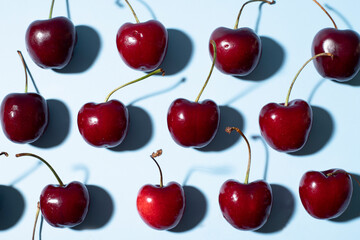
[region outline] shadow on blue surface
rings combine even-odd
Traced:
[[[0,219],[0,231],[9,229],[18,223],[22,216],[24,212],[25,206],[25,202],[24,198],[20,192],[16,189],[15,188],[10,186],[0,185],[0,211],[2,216]]]

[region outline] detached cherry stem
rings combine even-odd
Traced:
[[[23,65],[25,73],[25,93],[29,92],[28,91],[28,77],[27,73],[26,64],[23,56],[21,52],[22,51],[17,50],[18,55],[19,55]]]
[[[3,155],[6,157],[7,157],[10,155],[6,152],[2,152],[1,151],[0,156]]]
[[[38,218],[40,211],[40,204],[38,201],[37,205],[37,209],[35,219],[33,230],[32,239],[33,240],[35,239],[35,232],[38,219]]]
[[[163,76],[165,75],[165,71],[161,68],[158,69],[142,77],[124,84],[110,92],[107,96],[105,100],[105,102],[107,102],[113,93],[114,93],[120,89],[124,87],[140,81],[149,77],[158,73],[162,73],[162,77]]]
[[[214,40],[211,40],[210,43],[212,44],[213,48],[213,53],[214,51],[212,65],[208,76],[203,86],[196,99],[195,98],[195,102],[198,102],[201,96],[209,81],[213,71],[217,55],[217,51],[216,44]]]
[[[140,23],[140,22],[134,10],[131,5],[128,1],[129,0],[125,0],[125,1],[129,7],[133,14],[136,21],[136,23]]]
[[[264,0],[251,0],[246,2],[242,5],[242,6],[238,14],[234,29],[238,29],[239,20],[244,7],[248,4],[254,2],[262,2],[267,3],[271,5],[276,3],[275,0],[270,1]]]
[[[162,155],[162,149],[158,149],[160,150],[156,150],[158,151],[151,154],[153,155],[150,155],[150,156],[157,166],[159,170],[160,176],[160,188],[164,187],[163,186],[163,178],[162,171],[159,164],[158,163],[155,159],[157,157]]]
[[[299,69],[292,82],[290,86],[287,94],[285,103],[284,104],[285,107],[289,105],[288,104],[291,92],[294,84],[300,73],[305,67],[308,63],[317,58],[323,56],[328,56],[332,58],[334,57],[334,55],[330,53],[321,53],[312,57],[304,63],[302,67]]]
[[[51,7],[50,8],[49,19],[53,18],[52,17],[52,16],[54,5],[55,0],[52,0]]]
[[[231,132],[235,130],[236,131],[243,137],[247,145],[249,154],[248,163],[245,179],[245,184],[248,184],[249,180],[250,169],[251,163],[251,150],[250,145],[246,137],[240,129],[235,127],[226,127],[225,131],[230,134]]]
[[[338,28],[335,22],[331,16],[319,2],[315,0],[313,0],[327,15],[329,17],[333,24],[335,29],[339,29]]]
[[[45,160],[39,156],[36,155],[31,153],[19,153],[14,156],[18,157],[29,156],[34,157],[38,159],[46,165],[47,165],[50,170],[51,170],[58,182],[61,187],[64,186],[64,185],[60,178],[56,172],[50,164]]]

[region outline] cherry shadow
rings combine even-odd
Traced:
[[[360,70],[355,76],[354,78],[346,82],[342,83],[339,84],[344,84],[355,87],[359,87],[360,85]]]
[[[23,195],[16,189],[10,186],[8,186],[0,185],[0,212],[2,217],[0,217],[0,231],[9,229],[16,225],[20,220],[24,212],[25,206],[25,201]]]
[[[311,106],[313,113],[313,122],[309,137],[304,147],[297,152],[289,153],[291,155],[300,156],[313,154],[323,149],[326,145],[332,138],[335,126],[333,118],[328,111],[320,107],[316,106]]]
[[[280,70],[283,65],[286,55],[284,49],[278,42],[271,38],[264,36],[260,37],[262,45],[262,52],[260,60],[257,67],[255,68],[253,72],[246,76],[235,77],[242,80],[257,81],[262,81],[267,79],[276,74]]]
[[[235,109],[231,107],[227,106],[220,106],[220,122],[218,130],[213,140],[206,146],[202,148],[197,148],[195,149],[204,152],[215,152],[222,151],[232,146],[239,140],[240,136],[239,134],[229,134],[225,132],[225,127],[236,127],[243,131],[244,127],[244,119],[240,113]]]
[[[40,148],[50,148],[55,147],[63,143],[67,137],[69,133],[70,127],[70,112],[68,108],[64,103],[59,100],[55,99],[48,99],[47,103],[49,111],[49,119],[47,128],[43,135],[39,139],[30,145]]]
[[[77,41],[72,58],[67,66],[62,69],[54,69],[55,72],[66,74],[82,73],[89,69],[93,64],[98,57],[101,46],[101,39],[99,34],[96,30],[89,26],[84,25],[76,26],[77,37]]]
[[[358,174],[351,173],[352,177],[353,188],[353,192],[352,197],[350,203],[348,207],[343,214],[338,217],[334,219],[331,219],[330,221],[342,223],[340,222],[347,222],[352,220],[357,219],[360,217],[360,188],[359,184],[353,179],[355,178],[360,181],[360,175]]]
[[[72,228],[72,229],[77,230],[90,230],[99,229],[105,226],[111,219],[113,215],[114,209],[114,202],[112,198],[108,192],[104,189],[98,186],[92,185],[86,185],[89,192],[90,199],[90,203],[88,212],[86,217],[83,222],[79,225]]]
[[[152,120],[149,114],[144,110],[138,107],[132,105],[128,105],[127,108],[129,112],[129,127],[127,135],[123,142],[120,145],[113,148],[108,148],[109,150],[118,152],[125,151],[131,151],[140,149],[149,143],[153,135],[153,125]]]
[[[324,4],[325,7],[332,12],[337,15],[337,17],[341,19],[345,24],[348,28],[348,29],[353,30],[353,27],[348,19],[340,12],[332,7],[328,4]]]
[[[295,205],[295,199],[293,195],[290,190],[283,186],[276,184],[271,184],[272,191],[273,195],[273,203],[271,213],[267,221],[263,227],[255,232],[262,233],[272,233],[280,231],[285,228],[291,219],[294,213]]]
[[[166,75],[172,75],[176,74],[185,69],[191,60],[192,55],[193,51],[193,45],[192,41],[189,36],[185,33],[177,29],[167,29],[168,33],[168,47],[166,55],[163,62],[160,67],[164,69]]]
[[[206,214],[208,208],[208,204],[206,198],[202,192],[197,188],[193,186],[183,186],[184,191],[185,195],[185,206],[184,214],[181,220],[178,225],[174,228],[169,231],[179,233],[188,231],[193,229],[200,224],[200,223],[204,218]]]

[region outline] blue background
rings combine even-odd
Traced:
[[[44,70],[33,63],[26,50],[24,38],[27,27],[34,20],[47,18],[51,1],[0,1],[0,82],[0,99],[12,92],[22,92],[24,88],[24,71],[16,50],[22,51],[38,91],[48,100],[51,118],[48,130],[40,140],[33,144],[22,145],[13,143],[0,133],[0,150],[10,152],[10,157],[6,159],[2,156],[0,162],[0,239],[30,239],[40,192],[45,185],[56,182],[50,171],[35,159],[13,157],[18,152],[30,152],[40,155],[51,163],[65,183],[76,180],[87,183],[92,203],[86,223],[74,229],[56,229],[43,222],[42,239],[201,239],[357,239],[360,233],[359,185],[355,185],[352,201],[344,215],[334,220],[317,220],[308,215],[301,204],[298,193],[300,177],[308,170],[326,170],[332,168],[342,168],[360,178],[360,150],[359,145],[360,125],[360,75],[346,83],[339,83],[321,78],[311,63],[300,74],[290,98],[301,98],[312,104],[314,115],[313,128],[307,144],[300,152],[292,154],[279,153],[265,145],[259,136],[258,116],[261,107],[270,102],[284,102],[291,81],[302,64],[311,57],[311,41],[321,28],[332,27],[332,23],[313,1],[290,1],[280,0],[274,5],[253,3],[246,6],[240,19],[239,27],[247,26],[254,29],[262,39],[263,51],[259,66],[250,76],[239,78],[225,75],[215,69],[201,99],[211,98],[220,106],[222,116],[218,135],[208,147],[199,150],[180,147],[173,142],[167,129],[166,116],[170,102],[180,97],[195,100],[208,74],[211,64],[208,49],[208,39],[213,30],[221,26],[232,28],[239,10],[244,1],[226,0],[169,1],[131,0],[132,5],[141,21],[156,19],[162,22],[169,31],[169,49],[163,66],[167,73],[166,77],[156,76],[120,90],[111,97],[127,104],[131,117],[130,131],[124,143],[113,150],[94,148],[84,142],[77,129],[76,117],[81,106],[88,102],[102,102],[111,90],[124,83],[142,76],[143,73],[128,68],[120,59],[115,42],[117,30],[124,22],[135,21],[124,1],[90,1],[80,0],[56,1],[53,16],[65,15],[71,18],[78,31],[78,44],[72,61],[68,67],[60,71]],[[274,206],[268,222],[263,228],[255,232],[239,231],[230,226],[222,216],[218,204],[218,193],[223,182],[231,178],[244,181],[248,155],[245,142],[235,134],[229,136],[224,131],[225,126],[236,126],[243,130],[250,142],[252,150],[252,163],[249,181],[264,179],[273,186]],[[170,231],[155,231],[143,223],[136,210],[136,195],[141,186],[148,183],[157,184],[159,180],[158,171],[148,155],[160,148],[164,151],[159,159],[165,182],[176,181],[184,185],[187,198],[187,208],[183,219],[178,227]],[[360,30],[359,12],[360,1],[321,1],[332,16],[340,29]],[[31,81],[28,90],[37,91]]]

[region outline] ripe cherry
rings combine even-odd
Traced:
[[[30,143],[34,142],[42,136],[46,129],[48,122],[48,107],[44,98],[40,95],[36,93],[28,93],[28,81],[26,65],[22,54],[19,50],[18,53],[22,61],[25,72],[25,93],[11,93],[6,96],[1,103],[0,118],[3,131],[6,137],[13,142],[18,143]]]
[[[232,127],[226,128],[226,132],[230,133],[235,129],[244,139],[248,147],[249,155],[247,170],[244,185],[235,180],[227,180],[221,187],[219,195],[219,203],[221,211],[225,219],[235,228],[243,230],[256,230],[262,227],[266,223],[271,211],[273,199],[271,186],[263,180],[260,180],[249,183],[249,177],[251,161],[251,150],[249,142],[245,136],[238,128]]]
[[[180,184],[176,182],[171,182],[166,186],[163,185],[163,178],[161,169],[158,162],[154,159],[162,154],[162,150],[158,150],[158,151],[150,156],[156,164],[159,170],[160,174],[160,185],[152,185],[148,184],[144,186],[139,190],[136,203],[138,212],[143,221],[149,226],[155,229],[160,230],[168,230],[174,228],[180,221],[183,215],[185,207],[185,198],[184,191]]]
[[[127,83],[117,88],[110,92],[103,103],[96,104],[92,102],[82,106],[78,113],[77,122],[79,131],[85,141],[89,144],[95,147],[106,147],[106,148],[118,146],[125,138],[127,134],[129,122],[129,116],[128,111],[124,104],[117,100],[109,100],[112,94],[124,87],[142,80],[160,72],[164,75],[165,72],[161,69],[158,69],[140,78]]]
[[[285,103],[278,104],[276,103],[270,103],[266,105],[261,109],[259,117],[259,122],[261,134],[270,147],[278,151],[283,152],[292,152],[300,150],[305,144],[308,138],[312,124],[312,110],[310,106],[306,101],[298,99],[289,102],[290,94],[295,81],[302,70],[310,61],[316,58],[325,56],[333,58],[333,55],[329,53],[321,53],[309,59],[301,68],[296,75],[291,84],[287,95]]]
[[[216,56],[216,46],[214,41],[212,41],[214,49],[214,60],[210,72],[206,81],[198,96],[194,102],[181,98],[175,100],[170,105],[167,116],[167,122],[169,131],[174,141],[181,146],[186,147],[193,147],[200,148],[209,144],[215,136],[218,129],[220,118],[220,111],[218,105],[214,102],[210,100],[206,100],[199,102],[200,97],[206,86],[209,80],[214,67]]]

